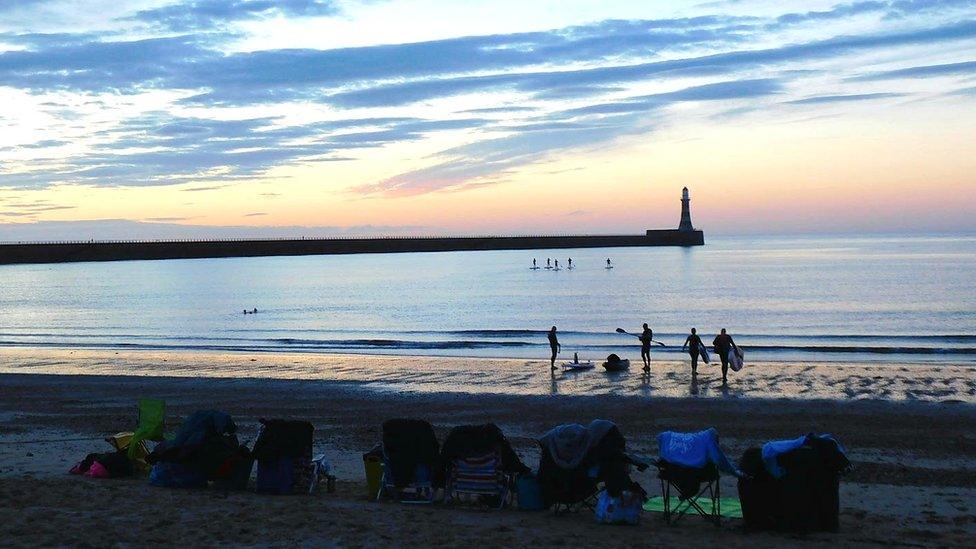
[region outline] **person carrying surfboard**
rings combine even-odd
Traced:
[[[722,368],[723,385],[727,385],[727,374],[729,366],[729,355],[730,351],[734,350],[738,353],[738,349],[731,336],[727,334],[726,329],[722,328],[719,335],[713,340],[713,348],[716,354],[720,357]]]
[[[557,330],[557,326],[552,326],[548,334],[548,339],[551,349],[551,372],[555,372],[556,368],[554,363],[558,353],[561,349],[561,346],[558,341],[556,334]]]
[[[653,331],[649,328],[647,323],[643,323],[643,330],[639,338],[641,345],[641,357],[644,364],[643,370],[646,374],[650,372],[650,350],[653,337]]]
[[[705,350],[705,346],[699,336],[698,336],[695,328],[691,328],[691,332],[683,345],[682,350],[687,349],[690,355],[692,363],[692,372],[694,377],[697,373],[697,366],[699,355],[707,362],[707,355],[702,354]]]

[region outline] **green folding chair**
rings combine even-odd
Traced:
[[[129,443],[128,450],[128,454],[130,458],[135,458],[140,443],[145,440],[150,440],[158,442],[164,440],[165,404],[164,400],[154,399],[140,399],[138,407],[139,414],[138,419],[138,426]]]

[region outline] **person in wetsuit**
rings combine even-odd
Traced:
[[[691,328],[691,334],[687,337],[682,349],[687,348],[691,357],[692,365],[692,371],[694,377],[697,373],[697,365],[700,354],[700,349],[704,348],[704,344],[696,332],[696,328]]]
[[[720,357],[722,368],[723,385],[727,385],[727,375],[729,364],[728,353],[733,349],[737,350],[737,347],[732,338],[726,333],[726,329],[722,328],[719,335],[713,340],[713,348],[716,354]]]
[[[553,373],[556,369],[554,364],[557,354],[561,351],[561,346],[558,341],[556,334],[557,328],[553,325],[548,333],[548,338],[551,349],[551,370]]]
[[[650,350],[653,337],[653,331],[649,328],[647,323],[643,323],[643,330],[639,338],[641,345],[641,357],[644,365],[643,370],[646,374],[650,372]]]

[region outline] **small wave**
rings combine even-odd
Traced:
[[[326,340],[291,338],[281,338],[268,341],[289,346],[309,346],[319,348],[344,349],[381,348],[402,349],[484,349],[506,347],[528,347],[540,345],[535,343],[519,341],[462,340],[418,341],[386,339],[360,339]]]

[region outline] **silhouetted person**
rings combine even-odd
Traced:
[[[568,268],[572,269],[573,267],[572,259],[570,258],[568,258]]]
[[[608,268],[612,266],[610,258],[607,258],[606,263]]]
[[[545,268],[551,268],[551,258],[547,258],[547,267]]]
[[[554,264],[555,266],[554,268],[558,270],[559,268],[559,266],[558,259],[556,259]]]
[[[551,349],[551,370],[553,373],[556,369],[554,364],[557,354],[561,351],[561,346],[558,341],[556,334],[557,328],[553,325],[548,333],[548,338]]]
[[[256,314],[258,312],[257,308],[254,308],[252,312],[252,314]]]
[[[643,369],[645,373],[650,373],[650,350],[653,337],[653,331],[649,328],[647,323],[643,323],[643,330],[639,338],[641,345],[641,357],[644,365]]]
[[[691,328],[691,334],[687,337],[682,349],[684,350],[687,346],[692,362],[692,372],[693,376],[697,376],[697,365],[701,350],[704,346],[703,342],[697,334],[695,328]]]
[[[532,264],[533,268],[537,268],[537,263],[535,258],[533,258]]]
[[[719,356],[721,361],[722,367],[723,385],[727,384],[727,375],[729,363],[728,353],[733,349],[737,350],[737,347],[732,338],[726,333],[726,329],[722,328],[719,335],[713,340],[713,346],[714,350]]]

